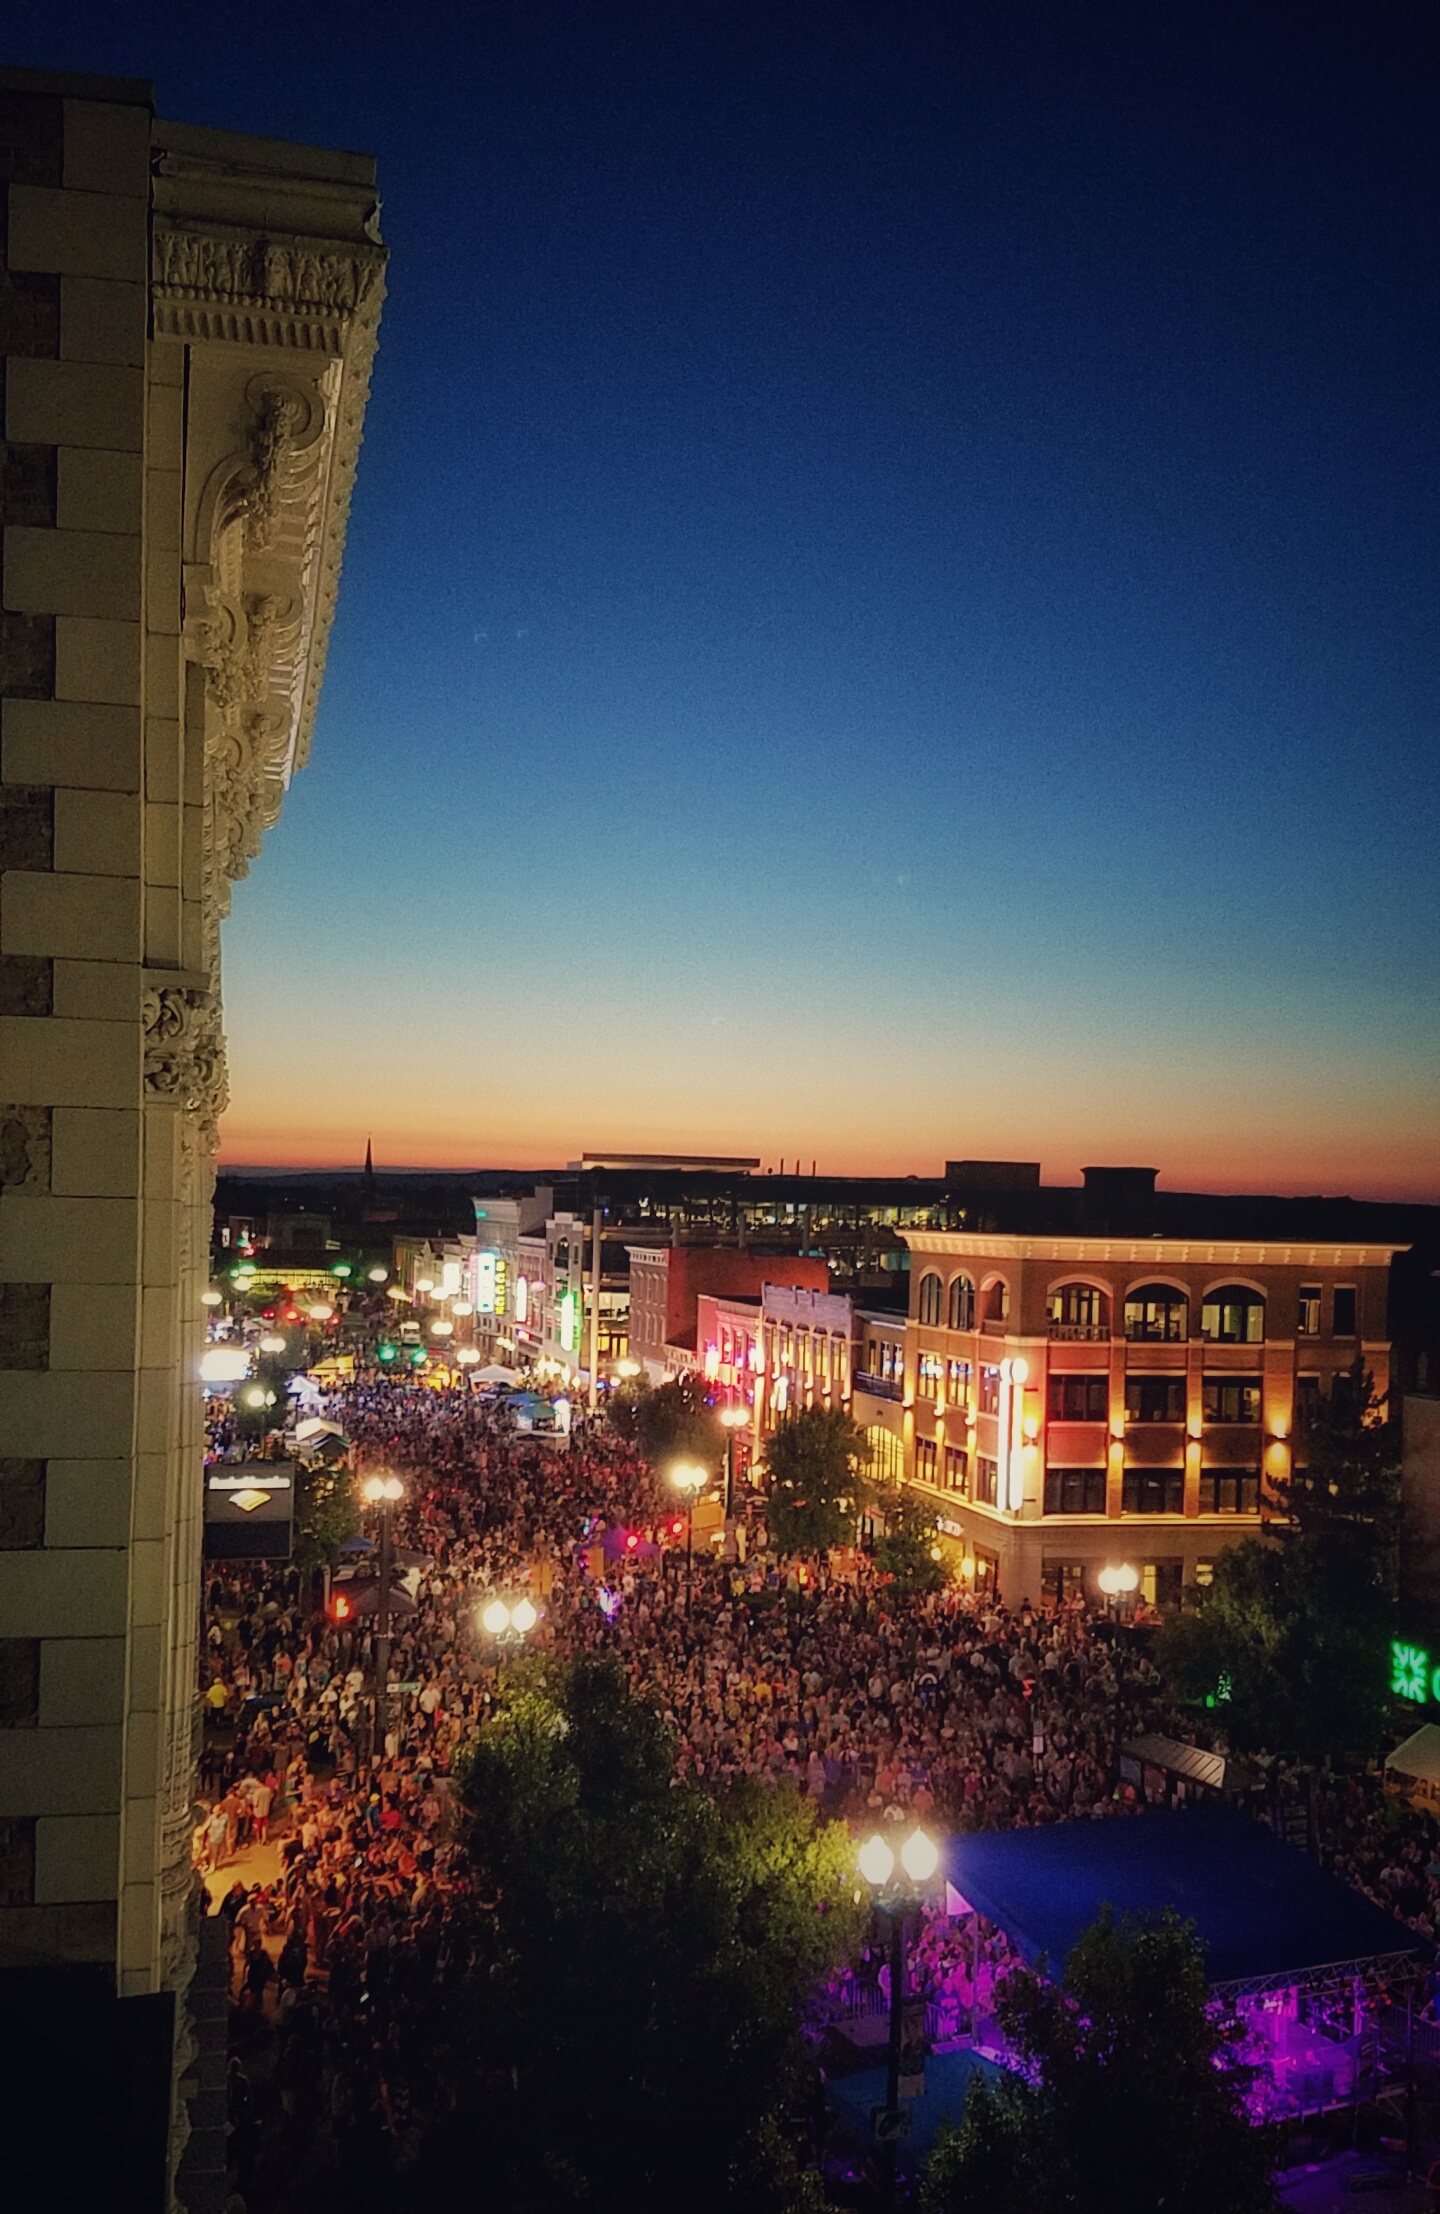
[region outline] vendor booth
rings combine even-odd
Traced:
[[[1385,1762],[1385,1779],[1388,1787],[1402,1793],[1427,1812],[1440,1814],[1440,1725],[1426,1724],[1417,1730],[1389,1755]]]

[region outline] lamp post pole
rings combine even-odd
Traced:
[[[404,1487],[397,1476],[376,1473],[366,1479],[361,1491],[366,1502],[379,1510],[378,1586],[375,1619],[374,1687],[371,1754],[372,1762],[383,1752],[385,1732],[388,1720],[388,1686],[391,1632],[391,1589],[393,1573],[393,1508],[404,1496]]]
[[[686,1526],[686,1571],[685,1614],[688,1621],[691,1614],[693,1566],[693,1515],[696,1498],[709,1480],[710,1472],[697,1462],[679,1461],[670,1469],[670,1482],[685,1495],[687,1515]]]
[[[890,1986],[886,2103],[872,2118],[881,2154],[884,2205],[891,2210],[896,2204],[899,2137],[908,2133],[909,2117],[902,2105],[900,2090],[903,2060],[906,1958],[905,1935],[907,1913],[918,1903],[939,1865],[939,1849],[924,1831],[918,1828],[904,1841],[899,1854],[902,1876],[896,1877],[896,1855],[885,1838],[877,1833],[862,1846],[857,1857],[858,1870],[870,1888],[877,1912],[888,1926]]]

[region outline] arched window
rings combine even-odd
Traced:
[[[984,1313],[986,1322],[1002,1322],[1008,1320],[1010,1311],[1010,1292],[1008,1283],[1002,1279],[996,1279],[986,1287],[984,1302]]]
[[[922,1326],[938,1327],[941,1322],[943,1303],[943,1287],[941,1277],[935,1273],[927,1273],[920,1281],[918,1301],[918,1320]]]
[[[1124,1333],[1127,1340],[1150,1342],[1182,1342],[1188,1337],[1188,1300],[1186,1294],[1176,1286],[1163,1283],[1152,1283],[1136,1287],[1126,1294],[1124,1309]]]
[[[1047,1300],[1049,1335],[1053,1338],[1096,1340],[1107,1338],[1109,1334],[1109,1297],[1102,1288],[1087,1283],[1068,1283],[1051,1289]]]
[[[1225,1285],[1206,1292],[1202,1301],[1201,1336],[1207,1341],[1221,1343],[1261,1343],[1265,1334],[1265,1303],[1263,1295],[1252,1287],[1244,1285]]]
[[[948,1327],[956,1332],[973,1330],[975,1317],[975,1288],[973,1282],[968,1276],[960,1275],[951,1280],[948,1293]]]

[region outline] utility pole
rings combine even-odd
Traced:
[[[601,1237],[602,1213],[598,1204],[593,1211],[591,1241],[591,1284],[589,1326],[589,1378],[588,1403],[590,1414],[594,1415],[598,1402],[598,1337],[602,1246]]]

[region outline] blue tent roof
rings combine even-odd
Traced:
[[[950,1841],[947,1874],[971,1905],[1001,1928],[1030,1964],[1045,1956],[1051,1972],[1058,1973],[1077,1940],[1107,1903],[1118,1916],[1155,1914],[1169,1906],[1193,1923],[1206,1950],[1211,1984],[1237,1986],[1305,1976],[1320,1970],[1431,1950],[1414,1932],[1256,1822],[1228,1808],[1199,1807],[1099,1821],[1077,1821],[1041,1828],[954,1836]]]

